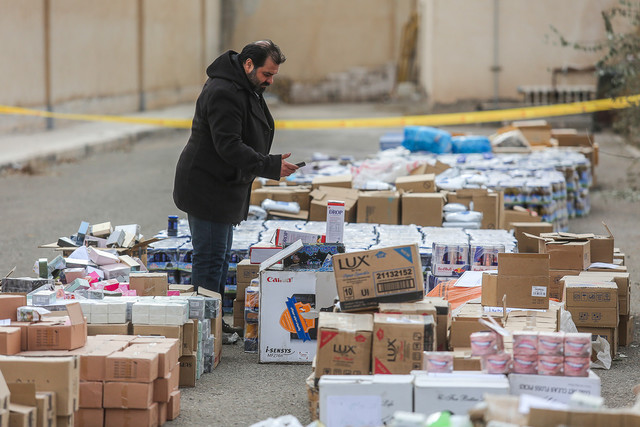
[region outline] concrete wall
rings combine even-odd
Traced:
[[[471,2],[464,0],[420,0],[421,17],[419,49],[420,81],[427,93],[431,104],[442,103],[451,103],[461,99],[492,99],[496,93],[499,98],[520,98],[517,88],[523,85],[551,85],[551,70],[556,67],[593,65],[602,54],[596,53],[587,53],[567,47],[560,47],[550,25],[555,26],[567,39],[584,42],[603,40],[604,30],[601,11],[618,4],[618,0],[475,0]],[[596,83],[593,75],[575,75],[558,83]],[[500,70],[496,87],[492,69],[496,53]],[[494,36],[494,12],[497,6],[497,40]]]
[[[0,0],[0,57],[4,63],[0,70],[0,105],[40,108],[50,106],[53,111],[119,114],[149,108],[156,108],[194,100],[204,82],[206,65],[220,53],[220,0],[57,0]],[[0,131],[45,126],[42,119],[0,115]],[[59,120],[56,125],[66,125],[70,122]]]

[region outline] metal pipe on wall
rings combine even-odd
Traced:
[[[493,73],[493,100],[494,106],[497,106],[499,99],[499,74],[501,70],[499,63],[499,0],[494,0],[493,15],[493,63],[491,69]]]

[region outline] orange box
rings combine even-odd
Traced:
[[[103,398],[103,382],[99,381],[94,381],[90,382],[86,381],[81,381],[79,388],[79,402],[80,408],[90,409],[91,408],[102,408]]]
[[[83,427],[104,427],[104,418],[105,413],[104,409],[100,408],[80,408],[74,415],[74,426]]]
[[[26,295],[0,294],[0,319],[10,319],[13,321],[17,321],[17,308],[23,306],[27,305],[26,299]]]
[[[179,416],[180,412],[180,403],[181,391],[177,390],[172,392],[169,401],[167,405],[167,420],[174,420]]]
[[[19,353],[21,350],[21,329],[18,327],[0,327],[0,355],[13,355]]]
[[[157,378],[158,372],[158,355],[155,353],[127,353],[121,352],[115,352],[106,357],[106,367],[105,378],[107,381],[130,382],[144,382],[148,383],[153,381]]]
[[[163,378],[159,378],[154,381],[154,393],[153,400],[157,402],[168,402],[172,392],[178,389],[179,385],[180,377],[180,368],[179,363],[176,363],[171,371],[168,376]]]
[[[148,383],[128,382],[107,382],[104,384],[103,407],[106,408],[138,409],[145,409],[150,407],[153,402],[153,382]]]
[[[49,318],[44,322],[34,323],[28,326],[28,351],[49,350],[71,350],[82,347],[86,344],[87,338],[87,324],[79,303],[72,303],[67,305],[68,316],[57,318]]]
[[[105,425],[109,426],[130,427],[154,427],[158,426],[158,412],[157,403],[154,402],[148,409],[105,409]]]

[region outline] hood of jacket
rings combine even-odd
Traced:
[[[206,72],[209,78],[222,78],[236,83],[240,86],[250,91],[253,90],[244,70],[241,65],[238,59],[238,54],[234,51],[230,50],[220,56],[212,63],[208,67]]]

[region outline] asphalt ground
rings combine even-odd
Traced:
[[[76,160],[44,165],[21,172],[7,172],[0,179],[0,272],[3,277],[15,265],[14,276],[32,275],[33,264],[40,257],[52,258],[56,253],[37,247],[75,232],[82,220],[94,223],[109,221],[115,224],[140,223],[143,234],[148,237],[165,228],[168,214],[184,215],[175,208],[171,197],[175,164],[188,136],[188,131],[171,131],[157,135],[151,134],[136,142],[110,152],[101,152]],[[244,353],[240,345],[225,345],[223,349],[222,361],[213,373],[204,375],[195,388],[182,388],[182,408],[180,417],[167,425],[189,425],[246,426],[269,417],[293,414],[305,425],[310,422],[304,381],[311,371],[310,365],[258,364],[257,355]],[[598,185],[592,192],[592,210],[589,217],[571,220],[569,230],[577,232],[602,232],[601,221],[605,221],[615,235],[616,243],[625,253],[632,279],[632,312],[638,313],[639,287],[640,230],[638,223],[640,200],[639,154],[612,134],[596,134],[601,151],[597,175]],[[315,151],[333,155],[352,155],[359,159],[378,151],[378,138],[389,129],[350,129],[319,131],[279,131],[272,152],[293,152],[292,159],[308,161]],[[602,392],[609,407],[629,406],[634,399],[632,387],[640,383],[640,372],[637,368],[640,357],[636,344],[620,349],[621,354],[609,371],[597,370],[602,379]],[[363,117],[388,114],[386,110],[373,106],[346,106],[342,113]],[[331,117],[341,113],[337,106],[298,109],[299,116]],[[276,118],[296,117],[294,108],[275,109]],[[474,128],[477,133],[489,134],[493,130],[489,127]]]

